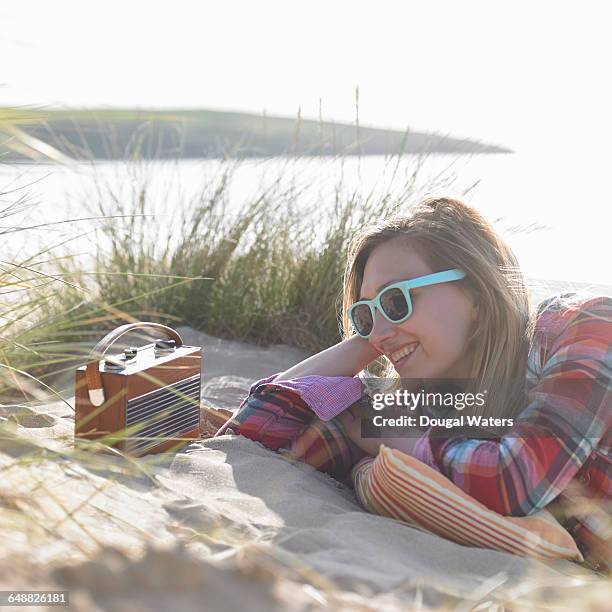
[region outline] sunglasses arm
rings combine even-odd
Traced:
[[[405,282],[404,286],[410,289],[420,287],[463,279],[467,275],[462,270],[456,269],[449,270],[435,273],[411,280]]]

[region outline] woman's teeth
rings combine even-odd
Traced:
[[[402,359],[410,355],[415,351],[419,344],[420,343],[416,342],[406,346],[399,350],[391,354],[390,355],[391,359],[396,363]]]

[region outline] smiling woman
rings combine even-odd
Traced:
[[[440,197],[424,201],[407,215],[384,220],[361,231],[352,241],[344,277],[343,320],[344,340],[285,371],[256,382],[236,414],[218,431],[218,436],[231,429],[275,449],[286,448],[295,456],[341,479],[350,478],[350,468],[366,455],[377,455],[383,445],[406,452],[437,471],[488,508],[502,515],[524,516],[550,505],[575,537],[584,556],[594,567],[607,568],[612,554],[607,535],[612,527],[606,509],[612,500],[609,457],[612,445],[612,380],[612,298],[564,294],[547,298],[531,313],[523,277],[512,251],[478,212],[459,201]],[[484,439],[431,426],[417,435],[393,438],[367,437],[360,423],[372,410],[358,374],[376,359],[382,367],[382,378],[392,379],[386,390],[410,386],[414,379],[426,379],[440,388],[452,377],[454,384],[487,394],[487,401],[472,407],[471,416],[506,420],[512,426],[496,439]],[[589,500],[589,515],[584,513],[578,498]],[[597,521],[592,520],[593,508],[599,508]],[[419,285],[418,296],[412,294],[411,286]]]
[[[476,387],[488,390],[488,401],[482,413],[493,416],[512,416],[523,409],[522,390],[515,383],[524,376],[533,324],[524,279],[514,254],[479,213],[458,201],[441,198],[426,201],[414,209],[410,215],[388,219],[366,229],[353,240],[344,279],[343,326],[347,337],[355,323],[350,316],[352,305],[361,297],[373,295],[377,287],[388,285],[401,280],[421,278],[432,273],[458,269],[461,273],[450,281],[421,287],[412,315],[395,324],[378,313],[368,340],[383,357],[383,378],[469,378],[477,381]],[[416,349],[409,359],[394,360],[398,352],[416,343]]]

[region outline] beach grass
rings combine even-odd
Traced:
[[[273,177],[269,177],[240,202],[232,201],[235,177],[244,161],[229,161],[203,176],[200,191],[185,198],[173,211],[165,210],[151,183],[150,161],[131,162],[129,190],[103,179],[95,179],[95,197],[83,199],[79,216],[93,219],[89,253],[77,256],[70,241],[55,250],[41,249],[22,261],[7,262],[2,273],[5,295],[12,306],[6,313],[0,350],[13,371],[3,382],[22,380],[22,389],[31,386],[23,381],[25,371],[48,384],[84,360],[90,346],[110,329],[128,321],[147,320],[189,326],[215,336],[266,345],[284,343],[316,352],[341,340],[339,321],[342,279],[349,240],[362,225],[409,207],[422,196],[452,182],[451,172],[424,185],[419,173],[423,160],[416,157],[411,164],[392,156],[386,162],[389,183],[368,193],[346,189],[341,176],[327,197],[312,191],[300,176],[300,160],[286,158]],[[166,190],[180,189],[179,176],[171,174]],[[9,291],[19,299],[8,299],[9,277],[19,282]],[[14,226],[13,233],[25,230]]]
[[[245,161],[232,156],[232,150],[215,172],[202,174],[200,191],[182,199],[172,212],[164,208],[163,194],[156,193],[150,163],[144,157],[137,137],[123,156],[130,168],[127,188],[96,174],[94,194],[69,194],[77,199],[78,217],[92,219],[87,255],[77,254],[76,239],[52,246],[45,244],[25,257],[5,261],[0,271],[0,286],[4,308],[0,323],[1,389],[16,388],[25,397],[32,393],[34,379],[43,382],[37,393],[41,397],[57,375],[68,372],[86,357],[88,348],[108,330],[128,321],[149,320],[193,327],[215,336],[262,344],[286,343],[317,352],[341,340],[339,312],[342,277],[348,243],[357,229],[370,222],[409,207],[424,195],[443,190],[455,180],[451,172],[424,181],[420,173],[428,154],[413,156],[394,155],[386,157],[385,172],[387,183],[368,192],[346,186],[340,174],[331,193],[318,194],[301,174],[303,158],[287,157],[275,172],[239,202],[231,201],[237,174]],[[0,215],[5,240],[27,232],[29,228],[10,225],[17,212],[32,205],[28,200],[26,176],[24,188],[0,191],[4,203]],[[44,126],[46,114],[39,109],[4,109],[0,117],[0,131],[6,133],[32,121]],[[91,160],[88,169],[96,173],[94,154],[83,133],[81,152]],[[13,132],[9,143],[34,147],[21,132]],[[178,173],[164,187],[167,193],[181,191]],[[343,168],[343,154],[329,158],[331,162]],[[52,221],[70,226],[70,217]],[[35,160],[49,151],[34,150]],[[107,146],[113,145],[109,132]]]

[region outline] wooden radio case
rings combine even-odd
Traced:
[[[169,451],[200,437],[201,347],[185,346],[177,331],[163,325],[149,322],[139,322],[121,326],[106,335],[92,350],[93,360],[77,369],[75,387],[75,438],[96,439],[114,448],[135,456]],[[162,337],[145,346],[128,348],[122,353],[106,357],[106,353],[117,340],[128,333],[139,330],[157,333]]]

